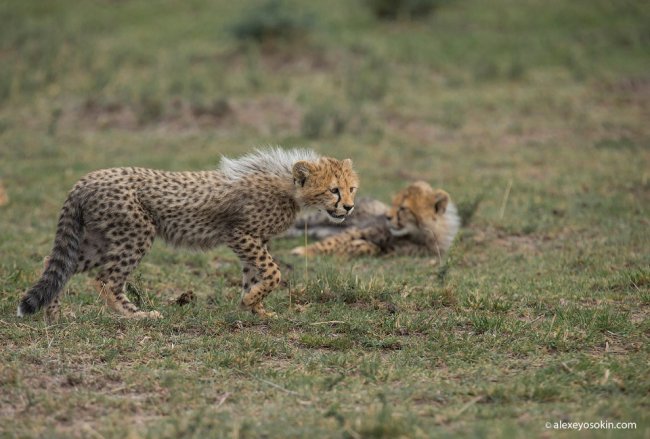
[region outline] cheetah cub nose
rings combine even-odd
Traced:
[[[354,205],[346,205],[344,204],[343,206],[346,211],[349,212],[354,208]]]

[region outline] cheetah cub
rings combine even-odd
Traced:
[[[223,158],[219,170],[198,172],[170,172],[138,168],[117,168],[95,171],[85,176],[74,185],[62,207],[52,250],[40,279],[23,297],[18,307],[18,315],[32,314],[46,305],[48,318],[56,317],[59,293],[72,275],[99,267],[95,283],[97,291],[112,309],[127,317],[162,317],[158,311],[143,312],[127,298],[124,291],[126,279],[150,249],[156,235],[173,245],[207,250],[223,243],[233,250],[242,261],[243,273],[241,306],[264,318],[276,315],[265,310],[262,301],[280,282],[281,274],[267,247],[267,240],[291,227],[300,208],[313,207],[325,212],[332,222],[342,222],[353,210],[359,180],[349,159],[341,161],[301,149],[287,150],[276,148],[260,150],[237,159]]]
[[[321,254],[334,254],[348,256],[378,256],[382,255],[401,256],[426,256],[440,259],[449,249],[459,229],[460,223],[456,207],[445,190],[432,188],[426,181],[416,181],[400,191],[393,198],[392,208],[374,200],[360,199],[355,213],[345,224],[332,227],[322,224],[319,213],[311,215],[292,229],[312,229],[317,237],[324,237],[322,240],[307,246],[294,248],[292,254],[310,256]]]

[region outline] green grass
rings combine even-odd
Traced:
[[[238,41],[231,33],[260,3],[187,1],[46,2],[10,0],[0,3],[0,179],[11,201],[0,209],[0,437],[9,437],[449,437],[544,437],[571,433],[545,430],[544,422],[636,421],[636,431],[582,431],[582,435],[647,437],[650,432],[649,334],[650,278],[650,126],[647,122],[650,91],[650,7],[643,1],[458,0],[441,3],[429,18],[379,22],[362,1],[285,2],[295,17],[313,17],[303,39],[259,44]],[[19,296],[35,279],[51,244],[60,207],[70,186],[87,171],[111,166],[132,165],[178,170],[214,168],[221,154],[237,155],[263,144],[304,145],[333,156],[353,158],[362,180],[361,194],[385,199],[413,179],[424,179],[449,191],[467,222],[447,259],[436,266],[427,259],[317,259],[307,262],[288,253],[299,241],[273,241],[273,255],[294,268],[283,273],[288,285],[270,296],[267,307],[279,313],[278,320],[262,321],[238,310],[240,273],[237,258],[225,248],[204,254],[172,249],[158,242],[130,282],[129,293],[143,308],[161,310],[163,321],[128,321],[111,314],[92,292],[89,277],[75,276],[65,291],[62,319],[48,327],[40,315],[21,320],[13,316]],[[198,299],[183,308],[170,301],[190,289]]]

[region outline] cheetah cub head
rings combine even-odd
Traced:
[[[386,216],[390,232],[394,236],[418,236],[422,231],[436,226],[445,215],[450,203],[448,192],[440,189],[434,189],[427,183],[423,181],[413,183],[396,194],[393,198],[392,206]]]
[[[358,177],[352,167],[352,161],[348,159],[341,161],[333,158],[323,157],[315,161],[298,161],[293,166],[293,176],[296,187],[296,198],[302,206],[315,208],[326,212],[330,221],[337,223],[344,221],[346,217],[352,213],[354,209],[355,197],[359,183]]]

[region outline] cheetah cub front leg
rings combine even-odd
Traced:
[[[265,244],[260,239],[247,235],[241,235],[229,245],[236,254],[237,254],[241,261],[243,266],[243,279],[242,283],[243,291],[240,306],[245,309],[250,310],[255,314],[261,317],[276,317],[278,314],[266,310],[263,305],[263,299],[280,283],[281,275],[279,268],[268,251]]]

